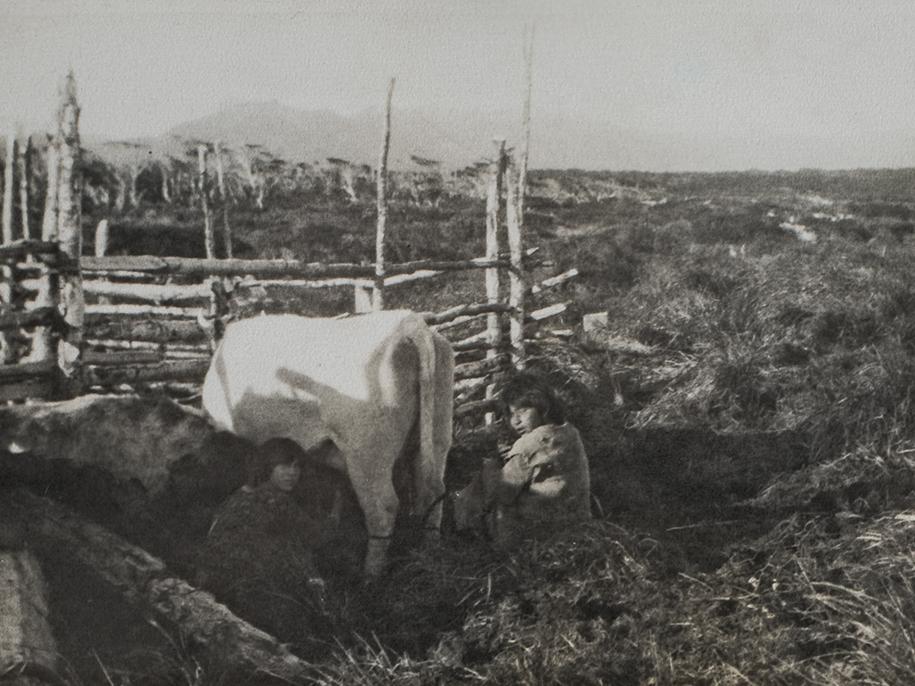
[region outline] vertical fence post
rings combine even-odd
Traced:
[[[59,135],[54,135],[48,142],[46,159],[47,173],[47,189],[42,220],[41,239],[45,241],[56,241],[58,237],[58,227],[60,159],[60,146]],[[35,301],[35,307],[48,307],[57,306],[59,302],[59,277],[57,271],[49,267],[42,261],[39,268],[39,286]],[[48,361],[56,355],[56,345],[52,328],[45,326],[36,327],[32,340],[29,358],[32,361]]]
[[[106,257],[109,244],[109,219],[101,219],[96,227],[94,239],[94,255],[97,257]],[[110,304],[111,300],[108,296],[98,296],[98,304]],[[108,279],[100,279],[104,282]]]
[[[58,130],[60,159],[58,197],[58,223],[57,234],[61,251],[68,257],[70,263],[61,278],[61,305],[65,329],[58,346],[58,365],[63,375],[63,392],[68,395],[78,392],[80,356],[85,308],[81,278],[80,261],[82,242],[81,219],[81,200],[82,182],[80,170],[80,140],[78,127],[80,110],[77,102],[75,78],[71,70],[66,79],[61,95],[61,105],[58,117]]]
[[[385,270],[385,242],[387,211],[387,167],[390,142],[391,104],[395,83],[395,79],[391,78],[389,85],[386,100],[384,133],[377,177],[377,210],[375,275],[373,293],[373,309],[377,311],[384,309],[384,297],[383,293]]]
[[[13,207],[16,159],[16,137],[12,129],[7,132],[6,143],[3,194],[2,225],[2,239],[4,245],[10,243],[14,240],[13,229]]]
[[[31,136],[26,132],[23,137],[23,141],[19,148],[19,165],[18,167],[20,175],[19,185],[22,235],[23,239],[32,239],[30,220],[30,187],[31,165]]]
[[[523,327],[525,314],[525,280],[523,260],[523,229],[519,199],[521,191],[517,186],[518,176],[513,164],[510,164],[506,176],[506,221],[510,260],[509,304],[511,308],[510,321],[510,339],[512,351],[512,362],[515,368],[521,370],[524,365],[525,352]]]
[[[207,147],[201,143],[197,148],[198,158],[198,175],[201,207],[203,212],[204,220],[204,236],[205,250],[207,259],[215,259],[215,240],[214,227],[210,211],[207,193]]]
[[[16,140],[12,130],[8,130],[6,138],[6,150],[3,184],[2,227],[2,244],[13,242],[13,195]],[[5,265],[0,270],[0,314],[12,305],[12,269]],[[0,332],[0,365],[12,361],[12,347],[6,334]]]
[[[214,144],[214,152],[216,164],[217,183],[220,199],[222,205],[223,225],[224,253],[227,259],[233,259],[233,253],[232,234],[229,221],[228,199],[224,175],[224,171],[222,159],[222,147],[221,142],[217,141]]]
[[[499,255],[500,208],[505,167],[505,139],[494,140],[496,147],[496,158],[491,167],[487,193],[486,216],[486,259],[497,259]],[[502,319],[500,313],[488,313],[487,318],[487,360],[498,356],[502,338]],[[500,303],[500,276],[498,266],[485,269],[485,290],[488,304]],[[488,384],[485,389],[485,398],[493,398],[495,391],[495,384]],[[494,413],[487,412],[484,419],[486,425],[494,422]]]

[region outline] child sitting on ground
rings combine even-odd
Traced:
[[[552,389],[537,377],[529,374],[517,374],[502,387],[499,397],[510,426],[519,437],[502,458],[485,458],[479,479],[455,496],[455,518],[459,529],[474,525],[474,512],[481,512],[484,527],[496,545],[505,548],[511,547],[526,539],[554,532],[567,526],[590,518],[590,478],[587,458],[577,429],[565,421],[564,409]]]
[[[323,623],[324,584],[315,565],[312,551],[320,543],[323,534],[317,522],[307,516],[292,495],[301,476],[300,460],[305,456],[302,449],[290,439],[274,438],[259,446],[250,482],[226,500],[215,516],[200,554],[199,581],[238,614],[283,640],[299,642],[314,632],[315,624]]]

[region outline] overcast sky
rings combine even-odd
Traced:
[[[521,109],[523,80],[522,39],[525,22],[536,23],[533,115],[558,115],[648,132],[780,141],[801,134],[864,147],[869,136],[898,137],[906,165],[915,163],[915,2],[904,0],[853,2],[838,0],[657,0],[653,1],[589,0],[544,2],[519,0],[257,1],[0,0],[0,126],[20,121],[49,128],[59,79],[71,65],[77,76],[84,132],[111,137],[156,135],[183,121],[210,113],[227,101],[277,100],[299,108],[346,111],[381,107],[388,78],[397,76],[396,102],[400,107],[471,110]],[[899,154],[882,163],[898,165]]]

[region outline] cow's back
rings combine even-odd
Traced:
[[[258,443],[273,437],[290,437],[307,450],[328,438],[338,443],[345,442],[345,434],[353,429],[351,422],[371,422],[370,414],[398,402],[399,398],[386,395],[397,382],[389,368],[391,347],[404,337],[400,334],[418,315],[402,311],[387,311],[344,319],[308,318],[291,315],[266,315],[231,323],[215,354],[204,383],[203,408],[219,426]]]

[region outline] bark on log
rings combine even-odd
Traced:
[[[87,318],[87,336],[98,339],[121,339],[154,343],[203,343],[207,341],[206,334],[195,321],[159,319],[153,320],[132,320],[127,318],[90,314]]]
[[[291,653],[271,636],[234,615],[228,608],[216,602],[212,596],[171,575],[164,562],[100,526],[86,520],[57,503],[22,490],[10,491],[0,501],[4,521],[17,521],[26,527],[29,539],[39,549],[52,549],[58,554],[62,553],[96,573],[131,603],[180,628],[194,646],[198,646],[214,661],[244,673],[267,673],[294,683],[302,683],[311,675],[309,665]]]
[[[183,317],[195,319],[207,310],[203,308],[188,308],[165,306],[155,306],[142,304],[123,304],[103,305],[86,305],[86,313],[88,317],[101,316],[139,316],[146,317],[150,316],[159,317]]]
[[[50,627],[46,585],[38,561],[31,552],[21,549],[12,550],[0,548],[0,681],[23,686],[36,686],[46,684],[65,684],[64,680],[58,675],[58,649]]]
[[[81,271],[90,273],[120,271],[153,273],[166,275],[211,276],[297,277],[301,279],[358,278],[370,279],[374,277],[374,266],[345,263],[306,263],[299,260],[213,260],[194,258],[143,256],[110,256],[102,258],[84,256],[80,261]],[[509,261],[502,259],[475,258],[470,260],[447,261],[425,260],[388,265],[386,271],[387,276],[413,274],[417,272],[434,271],[449,271],[509,266]]]
[[[0,384],[11,380],[28,379],[32,377],[50,376],[54,371],[55,367],[53,361],[30,362],[0,366]]]
[[[123,365],[134,365],[157,364],[164,360],[164,356],[160,353],[156,351],[141,350],[111,351],[102,352],[88,350],[84,352],[84,363],[88,365],[106,366]]]
[[[124,384],[130,385],[141,383],[168,381],[193,381],[202,382],[210,363],[209,359],[197,360],[164,361],[156,364],[145,365],[109,367],[91,367],[86,369],[84,373],[85,381],[88,386],[114,386]]]

